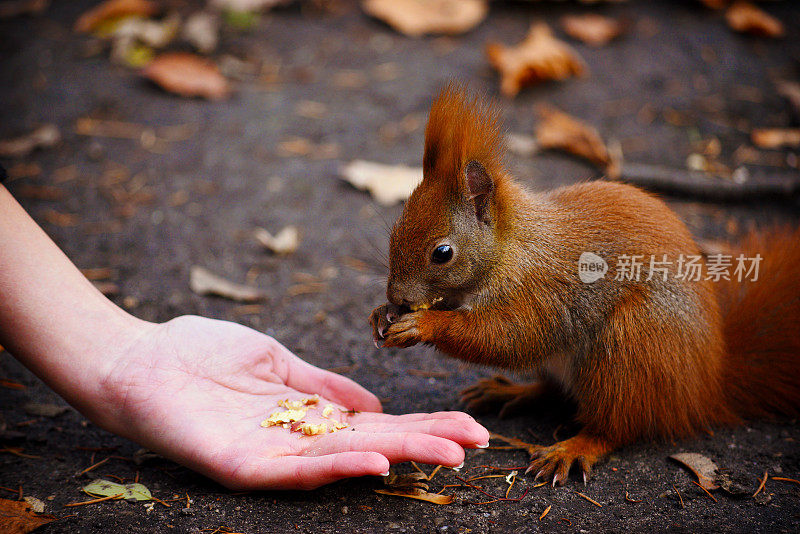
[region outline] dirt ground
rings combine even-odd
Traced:
[[[401,207],[383,208],[338,178],[339,166],[354,159],[420,165],[426,109],[440,84],[453,77],[496,96],[498,83],[482,52],[486,41],[518,42],[533,19],[543,18],[555,27],[562,14],[589,11],[630,18],[630,34],[600,49],[575,44],[592,71],[588,77],[525,90],[514,100],[500,98],[509,132],[531,135],[536,102],[549,102],[595,125],[605,137],[620,140],[626,160],[683,169],[698,140],[719,139],[721,161],[734,169],[753,126],[797,126],[799,118],[775,89],[775,79],[799,80],[800,9],[791,1],[764,4],[786,25],[787,39],[767,40],[732,33],[720,14],[689,0],[588,6],[566,2],[493,2],[489,18],[463,37],[410,39],[362,13],[355,2],[342,2],[334,12],[298,5],[273,10],[248,31],[224,30],[217,58],[230,55],[246,61],[230,101],[211,102],[168,95],[99,53],[95,41],[72,33],[74,20],[92,1],[56,2],[41,16],[0,20],[0,139],[20,134],[44,122],[58,125],[64,140],[23,160],[2,160],[13,176],[7,186],[80,268],[110,267],[119,290],[114,300],[145,320],[163,321],[180,314],[197,314],[237,321],[268,333],[313,364],[343,373],[377,393],[390,413],[459,409],[458,391],[493,370],[463,366],[428,349],[377,350],[365,319],[384,298],[387,228]],[[171,462],[157,459],[138,465],[129,460],[139,446],[102,431],[71,410],[54,418],[29,416],[21,407],[29,401],[64,403],[6,353],[0,354],[0,377],[24,384],[26,389],[0,388],[2,423],[21,436],[3,443],[36,459],[0,452],[0,496],[13,499],[12,487],[46,502],[46,511],[65,518],[40,529],[44,532],[208,532],[223,526],[235,532],[636,532],[649,531],[796,532],[800,523],[800,486],[768,480],[765,503],[715,492],[716,503],[691,482],[692,477],[667,457],[676,452],[701,452],[754,491],[765,470],[775,476],[800,478],[800,430],[794,421],[759,422],[676,443],[638,444],[615,452],[585,487],[574,478],[564,488],[535,487],[529,478],[519,478],[509,494],[522,500],[479,504],[489,498],[473,490],[449,488],[455,503],[445,506],[378,495],[381,479],[349,480],[316,491],[235,494]],[[799,199],[752,199],[723,205],[685,197],[669,200],[699,238],[731,239],[754,224],[798,223]],[[530,157],[508,154],[509,169],[533,188],[542,189],[592,178],[597,171],[562,154],[549,152]],[[69,509],[62,505],[85,498],[79,489],[93,476],[133,478],[137,475],[160,500],[184,497],[148,511],[142,503],[110,502]],[[188,271],[198,264],[236,281],[250,280],[270,294],[268,304],[252,310],[223,299],[197,296],[188,289]],[[478,420],[497,433],[545,443],[574,431],[562,406],[546,406],[530,416],[501,420],[487,415]],[[125,121],[154,129],[181,124],[185,139],[153,144],[142,140],[78,135],[76,121],[83,118]],[[275,231],[290,223],[301,228],[299,251],[288,257],[270,256],[251,236],[256,225]],[[465,470],[471,475],[489,472],[479,466],[525,466],[525,452],[494,449],[468,452]],[[758,172],[797,174],[795,154],[762,151]],[[280,143],[302,137],[319,146],[308,155],[286,153]],[[39,199],[30,186],[50,185],[65,194],[58,200]],[[455,473],[444,469],[430,482],[434,491],[456,482]],[[482,480],[487,491],[499,495],[507,487],[502,478]],[[305,100],[323,103],[325,111],[310,118]],[[297,285],[311,281],[320,291],[295,295]],[[89,474],[80,471],[111,454],[112,459]],[[247,64],[261,68],[262,75],[248,72]]]

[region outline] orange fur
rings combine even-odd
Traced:
[[[466,96],[460,88],[447,86],[433,103],[426,133],[423,181],[411,197],[393,230],[390,251],[391,269],[387,297],[397,306],[441,299],[454,305],[404,314],[387,328],[385,346],[408,346],[421,341],[464,361],[536,373],[576,402],[583,429],[576,439],[543,451],[530,466],[558,479],[573,461],[582,458],[585,473],[596,459],[618,446],[639,439],[687,436],[716,425],[737,423],[742,417],[775,413],[798,414],[800,396],[800,231],[749,237],[742,246],[744,253],[764,255],[759,281],[751,283],[698,281],[677,278],[677,257],[701,254],[688,229],[662,200],[629,185],[606,182],[584,183],[541,194],[527,192],[507,175],[501,163],[502,141],[497,109]],[[491,223],[477,222],[464,175],[469,162],[478,162],[491,176]],[[667,278],[645,279],[647,268],[639,280],[613,280],[624,255],[672,259]],[[611,267],[605,278],[590,284],[579,281],[577,266],[582,251],[599,254]],[[430,265],[430,250],[442,241],[452,244],[458,252],[451,266]],[[380,323],[385,306],[373,313],[373,326]],[[502,398],[503,392],[493,391],[487,397]]]

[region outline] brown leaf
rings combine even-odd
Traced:
[[[76,32],[87,33],[95,30],[105,22],[122,17],[137,15],[145,18],[150,17],[158,13],[160,9],[157,3],[149,0],[107,0],[82,14],[76,22],[74,28]]]
[[[583,76],[588,70],[582,58],[570,46],[554,37],[548,25],[542,21],[532,25],[526,38],[513,48],[499,43],[489,43],[485,49],[491,65],[501,74],[501,91],[507,96],[515,96],[521,88],[548,80],[563,80],[573,76]]]
[[[674,454],[669,457],[688,468],[693,473],[698,477],[698,481],[702,487],[708,490],[716,490],[719,486],[714,483],[717,475],[718,467],[712,460],[705,456],[698,453],[679,453]]]
[[[796,113],[800,113],[800,83],[788,81],[779,81],[777,84],[778,93],[785,97],[793,107]]]
[[[22,158],[39,148],[43,148],[52,147],[60,141],[61,137],[59,130],[54,124],[45,124],[26,134],[15,138],[0,141],[0,157]]]
[[[620,163],[612,156],[596,129],[585,123],[550,106],[541,105],[536,109],[541,119],[536,128],[536,138],[540,148],[562,150],[586,159],[600,167],[612,178],[620,177]]]
[[[778,149],[782,147],[800,147],[800,128],[774,128],[772,129],[756,129],[751,132],[751,139],[756,146],[766,149]]]
[[[448,495],[436,494],[430,493],[422,489],[414,487],[397,487],[399,488],[387,489],[375,489],[374,491],[379,494],[402,497],[424,501],[439,505],[444,505],[451,504],[453,500],[453,495]]]
[[[258,288],[235,283],[218,276],[200,266],[192,266],[190,272],[190,287],[192,291],[200,295],[214,295],[241,302],[254,302],[266,299],[266,294]]]
[[[220,72],[217,66],[209,60],[193,54],[182,52],[170,52],[158,56],[141,71],[143,75],[167,91],[186,97],[202,97],[214,100],[228,97],[230,93],[230,87],[227,80]]]
[[[19,186],[16,190],[16,195],[23,198],[40,200],[57,201],[64,198],[64,192],[56,187],[47,185],[34,185],[28,184]]]
[[[590,46],[599,47],[604,45],[622,34],[624,27],[622,23],[614,19],[596,14],[590,13],[582,15],[568,15],[561,18],[561,24],[565,32],[572,38],[582,41]]]
[[[780,21],[749,2],[740,0],[734,3],[728,10],[725,16],[729,26],[735,31],[768,37],[780,37],[784,35],[784,29],[783,25]]]
[[[713,9],[721,9],[725,8],[729,4],[729,0],[700,0],[701,3],[707,7]]]
[[[486,0],[363,0],[362,5],[363,10],[370,15],[382,20],[399,32],[412,37],[416,37],[426,34],[459,34],[469,31],[480,23],[485,17],[488,11],[488,4]]]
[[[0,19],[5,19],[28,14],[38,15],[46,11],[50,4],[50,0],[11,0],[0,3]]]
[[[26,534],[44,525],[56,520],[57,518],[51,515],[39,515],[32,512],[30,503],[23,501],[14,501],[0,498],[0,532],[7,534]]]
[[[69,227],[76,226],[80,221],[79,217],[75,214],[62,212],[52,209],[48,209],[43,214],[44,219],[48,222],[57,226],[64,227]]]

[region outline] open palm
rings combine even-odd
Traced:
[[[111,429],[234,489],[314,488],[342,478],[387,473],[390,464],[409,460],[457,467],[464,460],[463,446],[478,447],[488,444],[488,432],[465,413],[451,412],[394,416],[380,413],[381,405],[374,395],[347,378],[319,369],[299,359],[274,339],[238,324],[187,315],[154,327],[120,362],[108,379],[111,400],[120,414]],[[277,408],[279,401],[307,398],[319,394],[319,408],[332,402],[336,407],[330,418],[349,425],[338,432],[309,436],[278,426],[263,428],[259,424]],[[310,410],[308,416],[321,418],[318,410]]]

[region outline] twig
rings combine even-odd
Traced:
[[[5,446],[3,449],[0,449],[0,452],[6,452],[19,457],[33,459],[41,459],[41,456],[28,454],[21,452],[25,449],[14,447],[14,448]]]
[[[682,497],[680,493],[674,484],[672,486],[673,488],[676,492],[680,500],[680,502],[682,509],[685,508],[684,502]]]
[[[511,478],[511,482],[510,482],[505,494],[505,498],[508,498],[510,491],[514,485],[516,481],[516,473],[512,473]],[[508,482],[508,477],[506,477],[506,481]]]
[[[571,521],[567,518],[560,518],[559,521],[563,521],[567,523],[569,527],[570,525],[571,527]]]
[[[784,172],[770,170],[769,175],[761,172],[740,184],[728,178],[703,172],[638,163],[625,162],[622,167],[620,181],[632,183],[648,188],[681,195],[686,195],[726,201],[741,200],[750,200],[756,197],[789,197],[800,193],[800,179],[796,173]]]
[[[539,517],[539,521],[543,520],[548,514],[550,511],[552,507],[552,503],[551,505],[548,505],[543,512]]]
[[[0,486],[0,489],[14,493],[18,493],[18,489],[14,489],[2,486]]]
[[[559,441],[557,436],[559,431],[563,426],[563,424],[559,424],[555,429],[552,434],[552,437],[555,442]]]
[[[153,500],[165,506],[166,507],[171,507],[171,505],[164,501],[151,495],[152,500]]]
[[[576,492],[577,494],[586,500],[595,505],[598,507],[602,508],[602,505],[596,501],[582,493],[578,492]]]
[[[120,493],[115,495],[102,497],[86,501],[73,503],[69,503],[64,505],[66,507],[71,507],[80,506],[97,503],[109,500],[117,499],[122,497],[124,493]]]
[[[753,497],[755,497],[764,489],[768,476],[768,470],[765,470],[765,472],[762,479],[761,479],[759,487],[753,495]]]
[[[788,482],[800,485],[800,480],[782,477],[776,477],[772,476],[774,477],[769,477],[773,480]]]
[[[108,457],[98,462],[97,462],[83,470],[77,475],[79,476],[83,475],[96,468],[104,464],[110,460],[110,457]]]
[[[695,484],[696,485],[708,495],[714,502],[718,502],[717,500],[709,491],[696,481],[692,480],[691,482]]]
[[[625,494],[625,499],[627,502],[634,503],[640,503],[643,501],[641,500],[637,500],[630,498],[629,493],[626,489]]]

